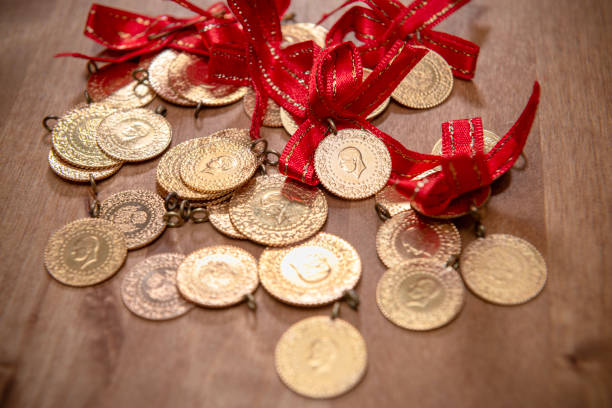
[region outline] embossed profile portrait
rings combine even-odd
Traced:
[[[360,181],[359,180],[362,174],[365,171],[366,167],[360,150],[356,148],[351,146],[345,148],[339,152],[338,157],[340,163],[340,167],[349,175],[356,181]]]
[[[80,238],[72,245],[70,252],[71,265],[72,264],[81,270],[85,270],[98,262],[99,258],[100,244],[100,239],[94,235],[87,235]]]
[[[317,283],[327,278],[332,271],[332,267],[329,263],[326,256],[322,254],[314,253],[301,258],[296,259],[289,263],[289,265],[302,280],[308,283]]]
[[[143,279],[141,288],[143,293],[154,301],[162,302],[171,300],[176,297],[177,292],[175,282],[169,277],[169,273],[164,269],[159,269],[151,272]]]
[[[337,358],[337,354],[336,345],[332,339],[328,337],[322,337],[314,340],[310,345],[308,352],[308,359],[307,361],[310,368],[317,373],[324,373],[331,370]]]
[[[430,277],[424,277],[422,276],[415,280],[409,279],[403,282],[400,288],[402,293],[403,305],[410,307],[425,308],[431,301],[437,297],[441,290],[440,284],[434,279]]]
[[[401,255],[408,258],[425,258],[434,256],[440,247],[440,240],[436,231],[426,224],[418,222],[419,224],[400,230],[395,239],[396,248]]]
[[[148,221],[149,215],[141,205],[128,204],[117,209],[113,215],[112,221],[121,229],[121,231],[127,234],[133,233],[138,231],[144,227]]]
[[[145,138],[150,135],[151,130],[151,126],[143,121],[138,121],[131,120],[120,123],[119,132],[123,141],[129,142],[133,145],[139,145],[146,144],[142,142],[146,142]]]
[[[206,162],[202,163],[203,164],[200,169],[201,173],[212,175],[218,174],[222,172],[226,172],[232,169],[236,166],[236,160],[234,157],[228,156],[223,155],[223,156],[214,157]]]
[[[424,58],[419,64],[418,63],[415,67],[406,77],[408,81],[409,86],[420,91],[427,91],[434,85],[436,77],[436,72],[430,62]]]
[[[207,262],[200,271],[199,275],[201,278],[202,283],[211,288],[221,288],[226,286],[232,282],[235,272],[230,264],[221,260],[214,260],[216,261]]]
[[[257,205],[255,211],[260,219],[269,225],[278,226],[292,222],[292,220],[299,216],[303,213],[304,205],[298,202],[290,200],[277,190],[270,191],[265,191],[256,202]]]

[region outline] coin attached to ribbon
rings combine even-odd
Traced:
[[[263,126],[272,127],[279,127],[283,126],[280,115],[280,111],[281,107],[272,99],[268,98],[264,117],[262,122]],[[243,99],[243,106],[245,111],[247,115],[251,118],[255,110],[256,100],[256,95],[252,88],[248,88],[247,92]]]
[[[501,138],[493,132],[487,130],[483,130],[483,144],[484,142],[483,150],[485,154],[491,151],[495,145],[499,142]],[[431,154],[436,155],[442,155],[442,139],[439,139],[434,146],[432,150]]]

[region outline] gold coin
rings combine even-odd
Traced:
[[[315,152],[314,163],[316,173],[321,183],[332,193],[340,197],[348,199],[361,199],[369,197],[381,190],[387,184],[391,171],[391,158],[387,148],[383,142],[369,131],[360,129],[341,129],[335,135],[331,134],[321,141]]]
[[[263,120],[263,125],[269,127],[281,127],[282,125],[280,114],[280,107],[272,98],[268,98],[267,102],[267,106]],[[246,114],[251,118],[252,118],[256,103],[256,95],[253,89],[249,87],[247,92],[243,99],[243,106]]]
[[[163,219],[165,212],[164,202],[156,193],[146,190],[126,190],[112,195],[101,203],[100,218],[110,221],[118,227],[125,235],[128,249],[132,250],[140,248],[149,244],[159,237],[165,231],[166,225]]]
[[[418,216],[413,210],[408,210],[394,216],[379,227],[376,239],[377,250],[380,260],[388,267],[392,267],[401,262],[412,259],[424,259],[433,258],[445,263],[451,255],[459,254],[461,250],[461,240],[458,230],[452,223],[432,221]]]
[[[45,265],[50,275],[64,284],[74,286],[87,286],[96,284],[113,276],[122,267],[127,255],[127,248],[124,235],[116,226],[105,220],[88,218],[73,221],[54,233],[49,240],[44,255]]]
[[[366,118],[367,120],[371,120],[375,118],[384,112],[389,105],[390,103],[391,97],[388,97],[369,114],[368,114]],[[364,79],[368,77],[373,71],[373,70],[367,68],[363,68],[363,71]]]
[[[283,24],[281,28],[283,39],[281,46],[283,48],[290,45],[306,41],[312,41],[324,49],[325,45],[325,41],[328,30],[326,28],[312,23],[296,23],[294,24]]]
[[[176,276],[178,267],[185,259],[185,255],[173,253],[152,255],[128,271],[121,285],[121,294],[124,303],[129,310],[140,317],[151,320],[166,320],[184,315],[195,306],[180,296],[176,286]]]
[[[156,56],[151,63],[148,70],[149,74],[149,80],[153,88],[158,95],[165,100],[172,103],[183,106],[195,106],[197,103],[184,98],[177,93],[170,85],[168,72],[171,64],[178,55],[178,53],[171,49],[166,49]]]
[[[183,182],[191,188],[206,193],[220,193],[235,189],[249,180],[257,168],[257,157],[253,154],[249,144],[235,140],[218,138],[209,138],[208,143],[199,146],[188,152],[183,156],[180,171],[180,176]]]
[[[61,159],[74,166],[89,169],[100,169],[114,167],[121,164],[121,161],[112,158],[105,154],[99,147],[96,142],[96,135],[99,124],[104,118],[112,113],[116,112],[116,109],[100,104],[92,104],[87,106],[75,109],[71,111],[58,120],[52,132],[52,139],[53,149]]]
[[[384,273],[377,285],[376,297],[378,306],[385,317],[398,326],[411,330],[430,330],[441,327],[455,318],[461,310],[464,302],[464,286],[458,273],[451,267],[444,267],[444,263],[434,259],[412,259],[398,264]]]
[[[285,385],[298,394],[312,398],[331,398],[344,394],[356,386],[364,376],[367,365],[367,354],[366,343],[357,329],[347,322],[339,318],[332,319],[326,316],[317,316],[302,320],[290,327],[282,336],[277,344],[275,352],[275,364],[279,376]]]
[[[117,166],[99,170],[87,170],[72,166],[62,160],[54,153],[53,149],[50,149],[48,157],[49,165],[53,172],[64,179],[76,182],[89,182],[91,174],[95,180],[101,180],[109,177],[115,174],[122,167],[122,163]]]
[[[290,247],[280,248],[266,248],[261,255],[259,262],[259,274],[262,285],[274,297],[284,302],[299,306],[317,306],[327,304],[341,298],[346,290],[354,288],[360,278],[362,267],[359,255],[353,246],[344,240],[334,235],[321,232],[304,243]]]
[[[238,231],[235,228],[231,222],[229,212],[229,202],[224,202],[217,205],[213,205],[208,207],[209,215],[209,220],[215,229],[220,232],[232,238],[239,239],[246,239],[246,237]]]
[[[425,109],[433,107],[443,102],[451,93],[453,86],[453,77],[451,69],[447,62],[440,55],[430,50],[414,67],[404,78],[398,85],[391,95],[394,100],[407,107],[418,109]]]
[[[487,130],[483,130],[483,150],[485,154],[490,152],[493,148],[499,141],[501,138],[494,133]],[[432,150],[431,154],[436,155],[442,155],[442,139],[439,139],[434,146]]]
[[[203,248],[190,254],[178,268],[177,283],[180,293],[189,300],[206,307],[226,307],[243,301],[246,295],[254,292],[259,284],[257,272],[257,262],[255,258],[243,249],[227,245],[220,245]]]
[[[147,105],[154,99],[156,95],[152,88],[148,84],[140,83],[133,81],[121,88],[110,95],[99,103],[116,108],[125,109],[139,108]]]
[[[515,305],[524,303],[534,298],[542,291],[547,279],[547,269],[543,257],[535,247],[523,239],[508,234],[493,234],[481,239],[477,239],[468,246],[461,257],[461,273],[466,284],[471,291],[480,297],[492,303],[503,305]]]
[[[376,203],[381,205],[387,209],[392,217],[404,211],[410,210],[411,208],[410,202],[408,198],[397,191],[397,189],[393,186],[386,186],[380,191],[376,194],[375,199]]]
[[[148,160],[162,153],[170,144],[172,137],[171,126],[163,116],[146,109],[132,109],[134,110],[116,112],[106,117],[100,124],[96,136],[98,145],[107,155],[116,159],[131,162],[135,162]]]
[[[247,93],[247,87],[239,87],[230,85],[211,83],[207,82],[208,78],[208,61],[206,58],[192,54],[184,53],[180,53],[170,65],[168,72],[168,77],[170,86],[177,94],[186,99],[196,103],[201,103],[206,106],[219,106],[233,103],[241,99]]]
[[[257,177],[235,192],[230,201],[230,219],[235,228],[241,233],[250,239],[258,243],[271,246],[280,246],[289,245],[303,240],[317,233],[326,221],[328,208],[325,196],[318,188],[304,185],[279,174]]]
[[[114,92],[127,85],[132,81],[132,72],[139,68],[139,64],[131,61],[124,61],[126,62],[108,64],[97,70],[89,76],[87,84],[87,91],[89,95],[94,102],[101,102]]]

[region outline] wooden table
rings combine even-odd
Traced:
[[[255,295],[259,306],[255,314],[243,306],[215,311],[199,309],[171,322],[149,322],[132,315],[122,304],[119,291],[124,273],[149,255],[170,251],[187,253],[212,244],[235,244],[258,256],[263,247],[223,237],[208,224],[171,229],[149,247],[131,252],[124,268],[111,281],[85,289],[68,288],[49,277],[42,263],[43,250],[51,233],[72,220],[86,216],[87,188],[60,180],[47,166],[50,138],[39,122],[47,114],[60,114],[81,101],[86,80],[85,61],[53,58],[60,51],[98,52],[101,48],[81,35],[90,2],[71,0],[24,1],[6,0],[0,6],[2,171],[0,175],[2,212],[0,311],[0,405],[19,407],[148,406],[158,407],[331,406],[471,407],[612,406],[612,278],[611,213],[612,49],[612,3],[604,1],[533,0],[473,1],[439,26],[440,30],[467,38],[482,46],[477,74],[472,82],[457,80],[449,100],[435,109],[413,112],[393,103],[374,123],[413,149],[426,152],[441,135],[440,124],[447,120],[481,116],[485,127],[501,135],[507,131],[525,105],[534,80],[542,82],[542,102],[525,150],[529,167],[505,177],[496,185],[485,222],[489,232],[511,233],[531,241],[546,257],[549,276],[545,291],[533,301],[518,307],[493,306],[468,293],[464,310],[452,324],[426,334],[402,330],[385,319],[375,305],[375,286],[384,269],[375,252],[375,233],[380,224],[371,199],[351,203],[328,196],[330,211],[324,230],[349,240],[364,260],[363,277],[357,289],[363,302],[357,313],[343,306],[342,317],[357,327],[368,342],[369,367],[363,382],[349,394],[329,401],[312,401],[296,395],[281,383],[275,371],[273,353],[277,340],[290,325],[309,316],[329,314],[331,308],[299,309],[276,302],[261,287]],[[176,132],[172,145],[228,127],[249,127],[241,102],[228,107],[206,110],[196,122],[190,109],[168,106],[168,118]],[[116,176],[99,184],[102,198],[129,188],[155,188],[156,159],[139,165],[126,165]],[[170,1],[105,0],[106,4],[151,15],[166,13],[189,15]],[[291,6],[299,21],[314,21],[341,1],[298,1]],[[263,129],[273,148],[281,149],[288,138],[282,129]],[[465,244],[472,240],[470,219],[457,221]]]

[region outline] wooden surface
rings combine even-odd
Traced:
[[[442,24],[439,29],[471,40],[482,46],[476,78],[471,82],[457,80],[451,96],[442,106],[423,112],[404,109],[394,103],[374,123],[413,149],[426,152],[441,135],[440,124],[446,120],[482,116],[485,128],[504,134],[522,111],[535,78],[542,84],[542,102],[525,150],[530,165],[523,171],[514,170],[496,185],[485,222],[490,232],[510,233],[531,241],[546,257],[549,275],[547,286],[536,300],[519,307],[499,307],[486,303],[468,292],[464,310],[451,325],[425,334],[405,331],[385,320],[375,305],[375,286],[384,269],[375,252],[375,232],[380,223],[374,212],[374,199],[348,203],[328,196],[330,211],[325,230],[347,239],[358,249],[364,263],[363,278],[357,289],[363,302],[357,313],[343,306],[341,316],[359,328],[368,345],[369,367],[363,382],[348,395],[328,401],[313,401],[297,396],[280,383],[274,368],[273,350],[279,337],[291,324],[310,316],[330,313],[331,308],[297,309],[278,303],[261,288],[255,293],[259,308],[254,315],[244,306],[215,311],[198,309],[174,321],[155,323],[136,318],[122,305],[119,290],[124,273],[148,255],[170,251],[187,253],[207,245],[229,243],[243,247],[258,257],[263,247],[222,237],[208,223],[169,230],[151,246],[130,253],[125,267],[112,280],[91,288],[77,289],[60,285],[46,273],[42,259],[43,249],[51,233],[72,220],[86,216],[87,188],[60,180],[48,167],[49,136],[39,123],[46,114],[60,114],[81,101],[86,78],[84,61],[51,58],[58,51],[94,53],[102,48],[81,35],[90,1],[62,0],[33,1],[5,0],[0,4],[1,158],[0,190],[2,224],[0,290],[0,405],[15,407],[275,407],[400,407],[597,407],[612,406],[612,303],[611,188],[612,5],[609,1],[533,0],[473,1]],[[196,123],[190,109],[169,106],[168,118],[175,131],[174,144],[227,127],[247,127],[249,123],[240,102],[229,107],[206,110]],[[115,176],[100,184],[101,198],[129,188],[155,188],[156,159],[140,165],[127,165]],[[186,14],[179,6],[162,1],[104,0],[105,4],[149,14]],[[299,21],[313,21],[340,2],[299,0],[292,5]],[[274,148],[281,149],[288,136],[281,130],[264,129]],[[465,243],[471,241],[469,220],[458,221]]]

